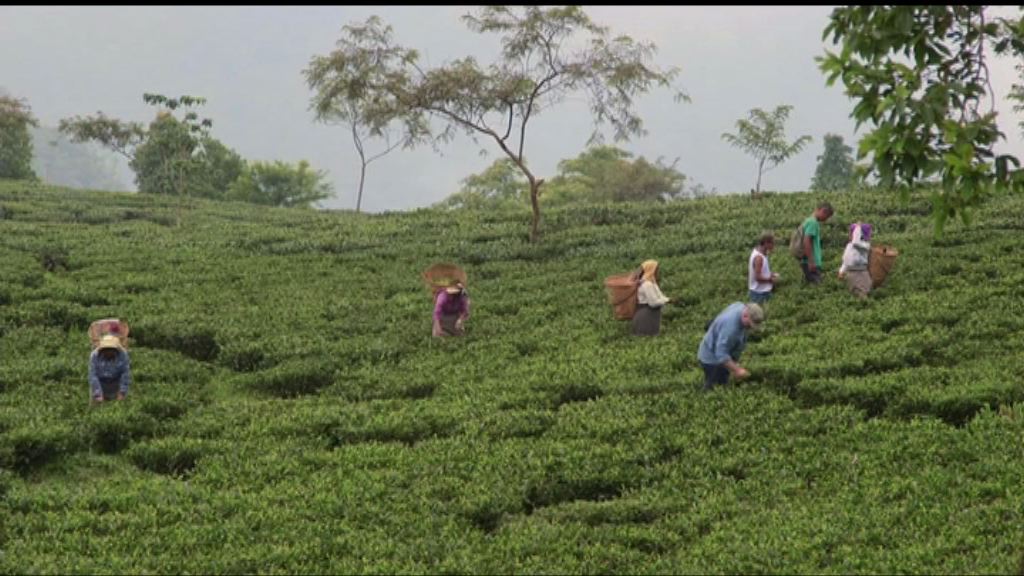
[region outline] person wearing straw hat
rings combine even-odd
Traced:
[[[748,334],[751,330],[759,328],[765,319],[763,309],[756,303],[745,304],[741,302],[735,302],[726,307],[709,325],[698,350],[698,359],[705,373],[704,392],[710,391],[715,385],[725,385],[731,375],[738,380],[749,376],[749,372],[738,363],[740,356],[745,348]]]
[[[435,297],[435,305],[433,315],[433,337],[462,335],[464,331],[464,324],[469,315],[470,300],[463,283],[456,281],[443,289],[438,291]]]
[[[90,354],[89,373],[88,378],[93,402],[101,403],[106,400],[123,400],[127,394],[132,380],[129,357],[120,340],[117,336],[108,334],[101,338],[98,347]]]
[[[637,306],[632,321],[632,330],[634,335],[655,336],[660,333],[661,314],[663,306],[671,301],[661,291],[658,284],[660,277],[660,266],[656,260],[647,260],[642,263],[641,268],[642,273],[640,286],[637,290]]]

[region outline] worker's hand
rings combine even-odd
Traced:
[[[120,392],[117,395],[117,400],[124,400],[125,398],[125,394]]]
[[[741,380],[746,378],[750,376],[749,371],[744,368],[740,366],[735,370],[734,376],[737,380]]]
[[[780,274],[776,273],[772,273],[771,278],[771,279],[773,283],[778,281],[781,277]]]
[[[837,277],[838,279],[842,279],[845,277],[845,273],[841,271],[839,272],[837,272]]]
[[[462,332],[464,329],[464,319],[462,318],[458,318],[455,324],[455,327],[458,332]]]

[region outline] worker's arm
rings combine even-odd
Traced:
[[[442,313],[443,299],[446,299],[446,294],[443,290],[437,294],[435,301],[435,306],[433,314],[433,322],[432,335],[438,337],[442,335],[441,320]]]
[[[735,378],[740,379],[749,376],[749,372],[735,361],[731,359],[723,363],[724,366]]]
[[[95,356],[90,356],[89,365],[88,380],[89,382],[91,395],[93,399],[103,399],[102,391],[98,377],[95,370]]]
[[[124,366],[121,373],[119,391],[119,398],[123,399],[123,397],[127,395],[129,387],[132,381],[130,362],[127,352],[122,352],[124,360]]]
[[[805,255],[808,261],[808,268],[812,271],[816,270],[816,265],[814,257],[813,247],[813,243],[810,236],[805,234],[803,238],[804,250]]]
[[[774,283],[775,279],[774,275],[768,276],[761,276],[764,258],[760,255],[755,256],[753,264],[755,273],[755,278],[758,282],[769,283]]]

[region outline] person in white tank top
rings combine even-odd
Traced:
[[[774,235],[770,232],[763,232],[760,237],[757,246],[752,250],[748,262],[748,284],[750,301],[759,304],[763,304],[771,297],[775,283],[780,275],[771,272],[769,263],[768,256],[774,248]]]

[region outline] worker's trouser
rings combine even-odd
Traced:
[[[817,284],[821,282],[821,272],[820,268],[815,268],[814,272],[809,269],[808,263],[806,260],[802,260],[800,264],[802,270],[804,274],[805,281],[809,283]]]
[[[103,398],[105,400],[114,400],[119,392],[120,388],[120,379],[111,379],[109,380],[102,380],[100,381]]]
[[[723,385],[727,383],[729,378],[729,371],[723,364],[715,365],[709,365],[701,362],[701,365],[704,370],[705,376],[705,382],[703,387],[703,391],[709,391],[716,385]]]

